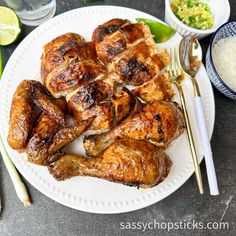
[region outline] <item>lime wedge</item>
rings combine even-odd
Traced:
[[[9,8],[0,6],[0,45],[4,46],[13,43],[18,37],[21,31],[20,23],[19,19],[15,13],[15,12],[10,9]]]
[[[168,40],[175,34],[176,30],[169,26],[153,20],[142,18],[136,18],[137,22],[143,22],[148,25],[151,31],[151,32],[155,37],[154,39],[156,43],[160,43],[164,42]]]
[[[0,78],[1,80],[2,70],[2,58],[1,47],[0,49]]]

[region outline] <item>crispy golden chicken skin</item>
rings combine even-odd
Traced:
[[[155,103],[146,105],[143,109],[133,114],[126,119],[119,125],[109,132],[101,134],[85,137],[84,142],[84,147],[88,156],[97,156],[101,153],[114,142],[117,137],[124,138],[129,138],[137,140],[145,140],[158,146],[167,146],[171,141],[179,136],[183,132],[184,126],[184,122],[183,115],[181,110],[176,103],[168,102],[164,102]]]
[[[129,20],[116,18],[114,19],[112,19],[106,22],[101,25],[98,26],[94,31],[92,37],[92,41],[96,43],[102,42],[106,37],[112,34],[118,30],[123,26],[131,23]]]
[[[48,74],[49,73],[57,66],[69,58],[73,58],[79,56],[78,53],[78,49],[79,43],[83,43],[84,41],[83,37],[81,35],[74,33],[69,32],[69,33],[64,34],[57,37],[45,45],[43,49],[43,53],[41,57],[41,79],[44,84],[44,82]],[[96,57],[95,56],[94,53],[92,56]]]
[[[96,105],[105,100],[109,100],[111,97],[113,93],[113,89],[110,85],[106,83],[101,80],[96,80],[78,88],[71,93],[66,97],[68,102],[69,109],[73,112],[81,112],[92,107],[92,106]]]
[[[34,107],[35,105],[43,111],[50,117],[54,120],[63,125],[65,125],[64,114],[61,109],[56,103],[56,101],[51,95],[48,91],[40,82],[36,81],[28,80],[23,80],[19,85],[16,90],[14,94],[11,106],[9,126],[8,137],[8,142],[11,147],[19,151],[22,151],[26,148],[29,138],[34,122]]]
[[[146,142],[128,139],[119,139],[112,145],[105,150],[103,154],[98,157],[92,158],[86,158],[70,154],[62,154],[58,161],[51,165],[49,169],[50,173],[58,180],[63,180],[75,176],[89,176],[96,177],[115,182],[126,184],[130,186],[138,186],[146,188],[155,186],[156,185],[165,179],[169,172],[171,164],[169,157],[164,153],[162,149],[158,148],[154,145]]]

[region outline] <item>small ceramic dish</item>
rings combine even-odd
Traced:
[[[202,30],[194,28],[191,27],[185,24],[180,20],[176,17],[171,8],[171,4],[174,0],[165,0],[165,22],[177,30],[177,32],[184,36],[189,34],[192,35],[198,39],[204,38],[205,37],[215,32],[218,27],[228,21],[230,14],[230,6],[228,0],[221,0],[216,2],[215,0],[208,0],[202,1],[208,3],[208,6],[209,5],[214,18],[214,24],[212,28],[208,30]]]
[[[220,76],[217,71],[215,67],[212,55],[213,48],[216,43],[220,40],[229,37],[236,37],[236,20],[234,20],[224,24],[220,27],[217,30],[212,37],[211,40],[210,44],[207,51],[206,58],[206,67],[208,75],[211,81],[216,88],[225,95],[235,100],[236,100],[236,91],[235,91],[231,88],[225,82]]]

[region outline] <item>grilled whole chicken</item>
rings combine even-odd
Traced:
[[[143,23],[132,23],[128,20],[118,19],[113,19],[99,26],[93,31],[92,42],[87,42],[77,33],[67,33],[57,37],[44,46],[41,58],[41,82],[24,80],[18,87],[13,97],[10,116],[8,142],[10,146],[20,152],[25,151],[29,161],[35,164],[48,166],[50,173],[58,180],[63,180],[75,176],[90,176],[116,182],[144,187],[152,187],[162,181],[168,174],[171,164],[169,157],[163,151],[173,139],[177,138],[183,131],[185,125],[182,112],[176,103],[169,101],[174,93],[167,74],[161,74],[164,68],[170,61],[167,51],[157,49],[155,42],[148,26]],[[86,135],[93,134],[84,138],[84,147],[88,158],[62,152],[65,146],[79,137],[82,133]],[[130,91],[124,85],[137,86]],[[69,125],[68,118],[71,114],[73,123]],[[42,113],[37,116],[36,110],[37,109]],[[141,101],[146,102],[145,106]]]
[[[169,80],[169,77],[167,73],[166,73],[152,79],[152,80],[138,87],[131,90],[132,94],[135,96],[137,96],[147,103],[157,102],[159,101],[166,100],[170,100],[174,94],[174,91]]]
[[[100,154],[113,143],[117,137],[124,138],[129,138],[137,140],[145,140],[158,146],[162,146],[166,147],[171,141],[179,136],[183,132],[184,126],[184,122],[183,115],[181,110],[175,102],[163,102],[148,104],[141,110],[135,113],[130,116],[109,132],[101,134],[85,137],[84,142],[84,146],[87,156],[97,156]]]
[[[111,129],[127,116],[129,108],[132,104],[128,101],[130,96],[123,96],[116,100],[120,103],[117,107],[115,101],[109,98],[117,96],[115,87],[116,83],[139,86],[155,78],[168,62],[168,55],[163,51],[158,51],[152,35],[148,26],[142,23],[136,23],[132,24],[130,21],[121,19],[113,19],[95,28],[93,33],[92,42],[85,42],[80,37],[70,33],[65,35],[60,36],[44,47],[44,52],[42,58],[42,65],[48,65],[48,73],[43,82],[53,96],[57,98],[65,96],[69,104],[70,111],[78,122],[85,120],[90,117],[96,116],[96,117],[89,129],[98,132],[102,132]],[[155,93],[154,101],[170,96],[170,89],[165,80],[161,86],[160,82],[157,83],[160,88],[159,98]],[[50,58],[57,57],[58,53],[61,55],[60,63],[53,64]],[[147,86],[139,89],[136,93],[142,99],[141,90],[147,90]],[[101,64],[96,58],[96,52]],[[165,94],[164,88],[169,89]],[[158,87],[151,84],[149,87]],[[130,99],[131,102],[135,99]]]
[[[171,164],[169,157],[163,152],[163,150],[150,143],[144,141],[140,141],[128,139],[119,139],[104,151],[104,153],[97,157],[93,158],[86,158],[70,154],[61,154],[60,158],[52,165],[49,168],[50,173],[58,180],[63,180],[75,176],[89,176],[96,177],[111,181],[135,186],[148,188],[156,185],[163,180],[168,175]]]
[[[56,100],[50,94],[44,86],[38,81],[25,80],[20,83],[15,92],[13,96],[10,113],[9,127],[8,136],[8,142],[11,147],[19,151],[24,151],[27,145],[31,131],[33,127],[35,115],[34,110],[35,105],[47,114],[51,118],[61,125],[65,125],[64,114],[60,107],[56,104]]]

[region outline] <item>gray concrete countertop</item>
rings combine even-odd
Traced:
[[[209,195],[209,191],[207,181],[204,161],[201,165],[205,190],[205,195],[199,195],[194,175],[180,188],[173,194],[161,201],[144,209],[124,214],[108,215],[86,213],[68,208],[52,200],[45,196],[24,180],[29,191],[33,202],[32,206],[27,209],[21,204],[16,195],[8,173],[0,157],[0,193],[2,200],[3,207],[0,217],[0,235],[3,236],[48,236],[97,235],[176,235],[219,235],[223,236],[236,235],[235,223],[236,213],[236,190],[235,186],[236,178],[235,172],[236,172],[236,133],[236,102],[224,96],[214,89],[216,112],[215,126],[213,136],[211,141],[219,184],[220,191],[221,195],[214,197]],[[57,0],[57,14],[76,8],[91,5],[115,5],[124,6],[144,11],[164,20],[164,0],[110,0],[100,1],[86,5],[79,0]],[[228,222],[230,229],[201,229],[185,230],[181,229],[168,231],[163,229],[147,229],[144,231],[136,229],[130,229],[122,230],[121,222],[141,222],[145,223],[154,222],[192,222],[192,220],[205,223],[210,222]],[[35,28],[23,25],[23,32],[20,40],[13,44],[2,49],[4,64],[6,63],[10,56],[17,46],[20,41]],[[231,19],[236,19],[236,1],[230,0],[231,6]],[[210,37],[201,40],[201,44],[205,53],[209,43]],[[3,0],[0,0],[0,5],[4,5]]]

